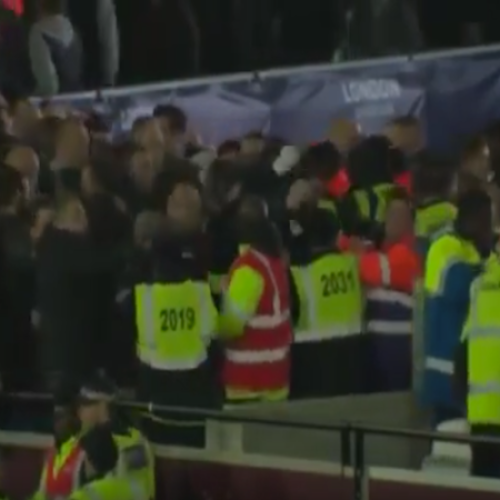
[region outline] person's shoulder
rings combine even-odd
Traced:
[[[447,254],[451,256],[462,252],[463,242],[457,236],[452,233],[446,233],[438,237],[431,243],[430,250],[433,254],[441,253],[445,255]]]

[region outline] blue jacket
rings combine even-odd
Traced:
[[[461,406],[453,388],[454,358],[468,310],[470,285],[482,268],[482,258],[472,243],[461,238],[452,232],[440,237],[431,244],[425,265],[423,326],[424,342],[424,377],[421,396],[424,403],[430,407],[454,410]]]

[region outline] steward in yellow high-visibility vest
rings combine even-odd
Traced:
[[[147,264],[134,281],[134,309],[136,336],[136,352],[139,363],[138,398],[151,404],[152,410],[144,422],[144,429],[149,438],[155,442],[197,446],[205,446],[205,419],[161,409],[166,406],[205,408],[217,408],[223,401],[219,381],[209,351],[216,330],[218,315],[211,294],[205,260],[206,248],[200,247],[203,225],[203,215],[199,186],[191,180],[173,179],[166,202],[166,221],[164,229],[152,246]]]
[[[455,173],[449,162],[426,152],[422,152],[416,157],[413,175],[413,188],[416,209],[415,218],[415,233],[418,251],[422,258],[426,258],[428,249],[432,241],[445,231],[452,229],[453,223],[456,217],[457,210],[456,205],[450,201],[452,185]]]
[[[302,227],[307,248],[291,249],[291,269],[300,307],[299,319],[295,327],[294,343],[292,350],[292,397],[298,398],[313,397],[324,397],[358,392],[361,383],[362,335],[363,300],[357,261],[353,255],[339,253],[335,246],[339,230],[339,226],[327,211],[316,208],[306,211],[297,221]]]
[[[111,431],[117,447],[119,454],[115,475],[140,484],[151,499],[155,497],[154,455],[151,446],[141,431],[135,427],[131,423],[120,411],[115,403],[116,389],[112,383],[103,376],[98,375],[88,380],[82,387],[76,399],[77,407],[77,413],[81,426],[79,438],[83,437],[95,427],[107,425]]]
[[[140,362],[138,395],[141,400],[161,405],[203,408],[215,408],[219,403],[219,386],[216,375],[209,358],[209,347],[216,331],[218,314],[213,301],[206,273],[200,272],[200,265],[196,258],[196,250],[167,237],[160,246],[155,249],[151,257],[151,273],[138,278],[134,289],[135,301],[135,320],[137,336],[137,357]],[[158,410],[153,412],[145,423],[145,430],[151,440],[158,442],[202,446],[204,442],[204,420]]]
[[[153,500],[141,482],[115,474],[118,465],[119,451],[109,426],[98,425],[81,437],[80,441],[84,454],[84,461],[82,471],[84,479],[84,485],[68,497],[72,500]]]
[[[462,347],[466,349],[463,367],[456,367],[456,371],[466,372],[465,380],[467,391],[467,417],[472,435],[500,439],[500,307],[500,262],[497,256],[491,256],[486,265],[484,273],[475,279],[471,286],[469,311],[462,335]],[[476,476],[496,478],[500,478],[500,443],[493,444],[471,444],[472,456],[471,473]]]

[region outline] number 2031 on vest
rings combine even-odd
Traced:
[[[196,314],[194,308],[189,307],[185,308],[171,308],[160,310],[160,318],[161,330],[164,332],[182,330],[190,330],[194,328],[196,321]]]
[[[333,295],[339,294],[346,293],[352,290],[355,286],[354,279],[352,271],[344,272],[346,271],[340,271],[321,275],[320,279],[322,287],[322,293],[323,297],[329,297]]]

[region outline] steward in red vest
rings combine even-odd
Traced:
[[[55,419],[56,425],[56,431],[55,444],[47,453],[43,468],[38,490],[30,500],[44,500],[54,498],[65,498],[81,486],[81,476],[84,459],[84,453],[80,446],[78,429],[79,425],[73,407],[76,390],[68,385],[60,388],[56,395]]]
[[[225,358],[223,377],[227,402],[231,404],[246,402],[285,400],[288,396],[290,375],[290,350],[292,339],[292,327],[290,317],[290,293],[287,263],[283,256],[282,247],[277,230],[271,222],[266,218],[264,204],[259,198],[251,198],[243,200],[240,210],[239,221],[240,241],[247,245],[244,250],[231,266],[223,298],[223,302],[219,332],[228,339],[225,348]]]

